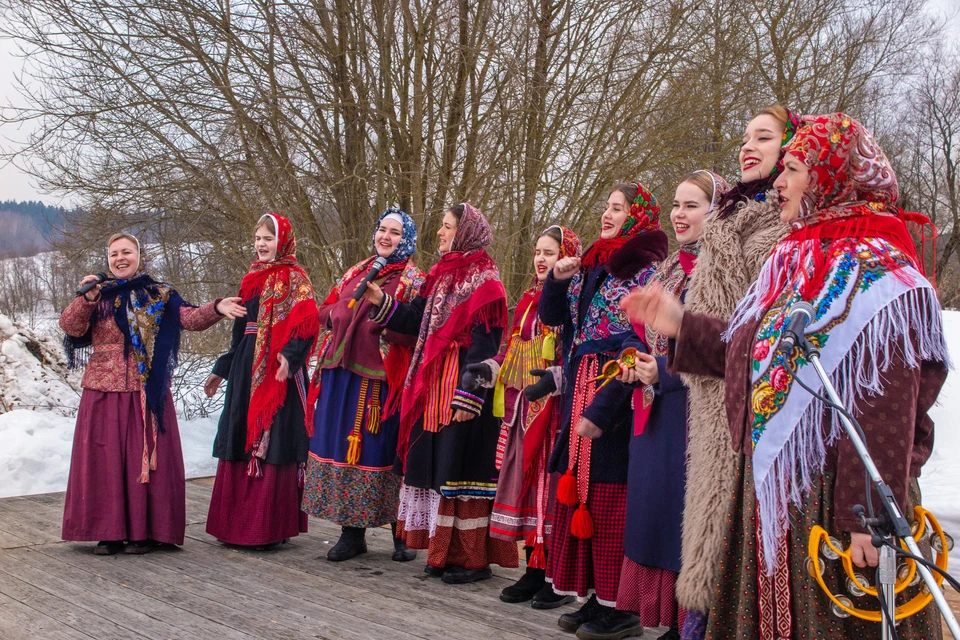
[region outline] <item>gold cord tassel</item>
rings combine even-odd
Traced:
[[[353,428],[347,439],[349,444],[346,459],[347,464],[351,465],[355,465],[359,462],[361,449],[361,442],[362,438],[361,429],[369,384],[369,379],[363,378],[361,384],[355,417],[355,423]]]
[[[366,428],[369,433],[376,434],[379,432],[381,417],[381,405],[379,400],[381,385],[381,381],[374,379],[369,403],[367,424]]]

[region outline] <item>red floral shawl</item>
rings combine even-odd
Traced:
[[[312,283],[304,269],[297,263],[295,238],[289,219],[276,214],[269,214],[276,223],[278,244],[275,259],[268,263],[254,261],[241,283],[239,296],[245,302],[259,296],[259,307],[247,426],[246,451],[258,458],[265,458],[269,443],[269,431],[274,417],[286,398],[288,380],[279,382],[274,378],[279,367],[277,356],[291,339],[315,338],[320,330]],[[312,420],[306,420],[307,433],[312,432]]]
[[[407,447],[412,426],[424,413],[427,385],[437,384],[443,360],[442,356],[452,344],[464,348],[470,345],[472,326],[482,322],[488,329],[496,327],[504,328],[507,320],[506,292],[500,280],[498,269],[484,249],[492,240],[492,232],[485,216],[468,203],[464,203],[464,213],[458,224],[451,251],[445,254],[431,270],[421,291],[426,303],[419,333],[401,399],[401,419],[398,453],[405,464]]]

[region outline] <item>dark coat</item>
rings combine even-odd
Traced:
[[[213,449],[213,456],[224,461],[248,461],[251,455],[245,451],[248,413],[251,391],[252,373],[256,335],[245,333],[246,324],[257,320],[259,309],[259,296],[245,302],[247,315],[234,321],[230,350],[216,361],[212,373],[227,380],[224,404]],[[265,462],[279,465],[307,462],[309,446],[305,423],[305,413],[297,378],[288,380],[286,399],[274,417],[270,431],[270,441]],[[292,375],[299,373],[304,384],[308,381],[306,364],[313,339],[291,339],[281,352],[288,361]]]

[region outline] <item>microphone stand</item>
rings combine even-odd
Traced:
[[[859,504],[853,509],[874,535],[874,544],[880,551],[879,570],[880,580],[877,589],[883,593],[886,606],[886,615],[891,624],[895,621],[896,604],[894,590],[897,575],[896,556],[895,550],[877,540],[878,536],[895,544],[891,538],[900,538],[913,555],[924,557],[913,537],[910,525],[898,507],[892,492],[881,476],[856,427],[842,412],[838,412],[846,434],[853,444],[882,503],[883,513],[877,518],[866,518]],[[918,561],[916,567],[930,592],[953,637],[960,640],[960,626],[930,570]],[[801,335],[798,343],[820,379],[827,396],[837,407],[844,406],[821,363],[819,350]],[[892,639],[890,626],[881,619],[883,640]]]

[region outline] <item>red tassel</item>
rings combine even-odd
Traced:
[[[253,456],[248,463],[247,474],[250,477],[260,478],[264,476],[263,475],[261,467],[259,458]]]
[[[593,537],[594,531],[594,527],[592,517],[586,508],[586,504],[581,504],[572,517],[571,527],[571,531],[575,537],[582,539],[589,539]]]
[[[541,542],[535,544],[528,563],[527,564],[527,568],[540,569],[546,569],[546,561],[544,547],[543,543]]]
[[[578,501],[577,481],[570,467],[568,469],[558,482],[557,493],[557,498],[563,504],[572,507],[577,505]]]
[[[527,547],[535,547],[536,543],[536,531],[535,529],[530,532],[526,538],[524,545]]]

